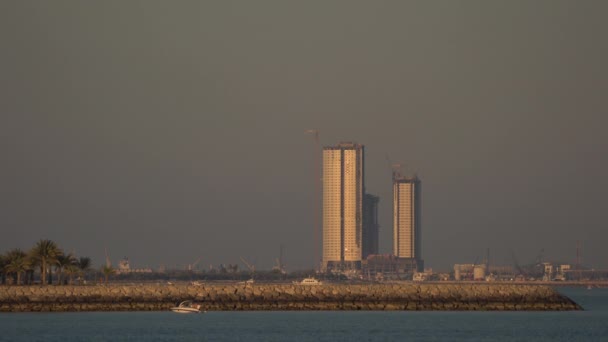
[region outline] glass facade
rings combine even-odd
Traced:
[[[362,257],[362,233],[363,177],[363,145],[349,143],[342,143],[336,146],[325,147],[323,151],[323,266],[326,270],[328,264],[338,264],[353,262],[360,262]]]
[[[411,178],[394,178],[393,185],[393,219],[394,235],[393,240],[394,244],[393,249],[396,256],[402,258],[414,258],[421,261],[421,182],[417,177]]]

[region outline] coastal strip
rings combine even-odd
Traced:
[[[182,285],[158,284],[75,286],[0,286],[0,312],[56,312],[79,311],[164,311],[184,300],[193,300],[208,311],[254,310],[421,310],[466,311],[474,310],[505,311],[531,310],[540,311],[583,310],[578,304],[550,287],[538,285],[496,284],[448,284],[426,283],[382,284],[327,284],[315,286],[284,284],[224,284]]]

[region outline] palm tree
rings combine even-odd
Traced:
[[[91,268],[91,259],[88,257],[80,257],[77,262],[77,266],[79,270],[78,274],[80,278],[84,279],[85,277],[86,272],[88,272]]]
[[[79,269],[77,265],[78,264],[73,263],[75,264],[71,264],[67,265],[64,269],[64,273],[68,276],[68,284],[71,285],[73,284],[73,277],[74,275],[79,273]]]
[[[6,254],[5,258],[5,264],[4,269],[7,274],[15,274],[17,278],[16,280],[16,284],[19,285],[21,284],[21,275],[29,269],[30,265],[27,254],[20,249],[13,249]]]
[[[112,266],[104,265],[101,269],[101,270],[105,277],[105,282],[107,285],[109,276],[115,274],[116,272],[116,271]]]
[[[55,242],[47,239],[42,240],[38,241],[30,253],[32,258],[37,264],[40,268],[41,280],[41,285],[46,285],[46,280],[47,271],[51,264],[56,263],[57,259],[62,253],[61,249],[57,246]]]
[[[64,270],[70,266],[75,266],[77,262],[77,260],[73,254],[69,253],[70,254],[66,254],[58,256],[57,259],[55,266],[56,267],[56,271],[58,275],[58,284],[64,284],[63,278],[63,274]]]

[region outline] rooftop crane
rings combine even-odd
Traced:
[[[402,166],[404,166],[400,163],[393,163],[390,158],[388,154],[386,154],[386,159],[388,163],[389,169],[391,170],[392,174],[392,179],[394,180],[401,177],[402,173]]]

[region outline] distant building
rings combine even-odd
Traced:
[[[404,258],[416,260],[419,272],[423,271],[421,228],[422,211],[421,204],[421,181],[417,176],[411,177],[404,177],[398,174],[393,174],[393,181],[393,241],[394,244],[393,249],[394,255],[400,258]]]
[[[473,275],[475,265],[473,264],[455,264],[454,267],[454,278],[456,281],[467,280],[473,280],[474,276],[474,273]]]
[[[149,268],[135,268],[135,269],[130,267],[129,259],[126,257],[119,261],[118,265],[118,269],[116,270],[116,274],[120,274],[139,273],[152,273],[152,270]]]
[[[365,194],[363,202],[363,225],[362,238],[363,242],[362,255],[362,259],[366,259],[369,255],[378,254],[379,248],[379,235],[378,212],[379,197],[369,194]]]
[[[370,254],[362,262],[361,268],[363,277],[367,279],[406,279],[411,280],[412,275],[418,270],[418,261],[414,259],[404,258],[399,258],[391,254],[384,254],[378,255]]]
[[[323,148],[323,250],[322,267],[323,271],[354,269],[360,268],[363,250],[363,206],[364,184],[364,145],[349,142]]]
[[[130,270],[130,265],[129,261],[127,257],[126,257],[119,261],[119,262],[117,271],[122,272],[128,273],[131,269]]]

